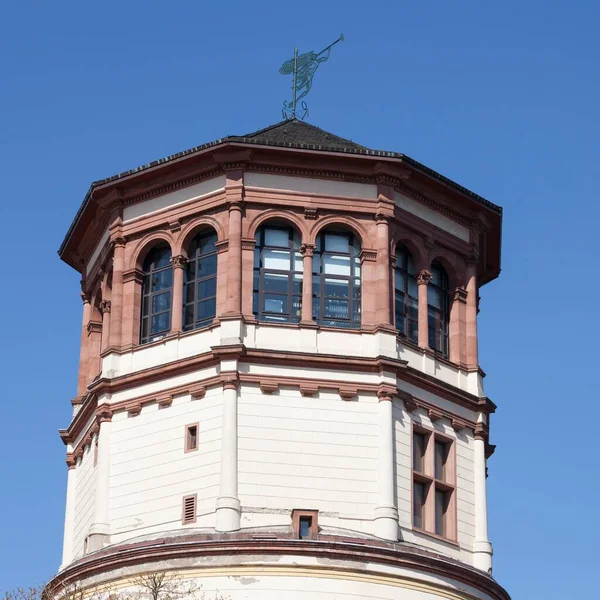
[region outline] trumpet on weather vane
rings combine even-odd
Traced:
[[[312,51],[299,55],[297,47],[294,50],[294,57],[284,62],[279,71],[283,75],[293,74],[293,83],[292,87],[293,95],[291,101],[284,101],[282,112],[284,119],[296,118],[296,109],[299,103],[302,108],[303,112],[301,119],[304,119],[308,113],[308,108],[306,104],[302,99],[308,94],[312,86],[312,81],[315,73],[320,64],[328,60],[332,47],[339,42],[345,40],[342,33],[338,39],[320,52],[316,53]]]

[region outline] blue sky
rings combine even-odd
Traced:
[[[4,263],[0,300],[6,335],[1,346],[2,398],[0,449],[0,514],[4,515],[0,553],[0,590],[49,579],[60,563],[66,471],[63,447],[56,430],[67,425],[76,383],[81,308],[78,274],[59,261],[56,251],[90,182],[225,135],[250,132],[280,120],[281,102],[289,96],[289,80],[277,72],[294,48],[319,50],[344,32],[346,39],[318,71],[309,100],[309,122],[372,147],[404,152],[505,208],[502,276],[481,290],[480,347],[488,394],[499,406],[492,424],[492,442],[499,446],[489,465],[490,534],[496,549],[494,574],[516,600],[590,598],[598,551],[598,448],[593,429],[599,418],[598,390],[593,377],[598,368],[598,222],[597,166],[600,159],[599,10],[596,3],[542,0],[382,2],[234,2],[222,3],[136,1],[91,3],[19,0],[3,2],[0,24],[0,170],[2,186],[0,250]]]

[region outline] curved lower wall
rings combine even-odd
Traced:
[[[114,546],[88,556],[64,569],[49,585],[57,588],[77,582],[87,589],[89,597],[107,596],[129,598],[140,590],[139,575],[146,573],[166,572],[176,578],[175,597],[194,586],[196,600],[265,600],[276,599],[329,600],[376,599],[431,600],[437,598],[456,600],[510,600],[508,594],[488,575],[456,561],[403,544],[388,544],[374,540],[351,540],[333,537],[312,541],[289,539],[256,539],[214,534],[171,539],[150,540],[134,544]]]

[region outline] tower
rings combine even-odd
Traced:
[[[140,573],[167,572],[233,599],[326,597],[508,600],[508,595],[491,576],[492,550],[487,534],[486,461],[494,449],[488,442],[490,416],[496,406],[485,395],[477,348],[478,289],[499,275],[502,209],[405,155],[373,150],[294,119],[242,136],[229,136],[92,184],[59,251],[61,258],[82,274],[83,317],[78,387],[71,424],[60,434],[67,447],[68,480],[62,565],[51,586],[78,581],[84,588],[108,583],[120,590],[134,586]]]

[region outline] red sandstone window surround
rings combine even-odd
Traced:
[[[299,539],[317,539],[318,535],[318,510],[312,510],[294,509],[292,512],[292,525],[294,536]]]
[[[456,475],[455,440],[437,431],[429,430],[414,424],[412,438],[412,520],[414,528],[432,534],[451,540],[456,540]]]
[[[187,453],[198,449],[198,434],[199,430],[198,423],[194,423],[185,426],[185,440],[184,451]]]

